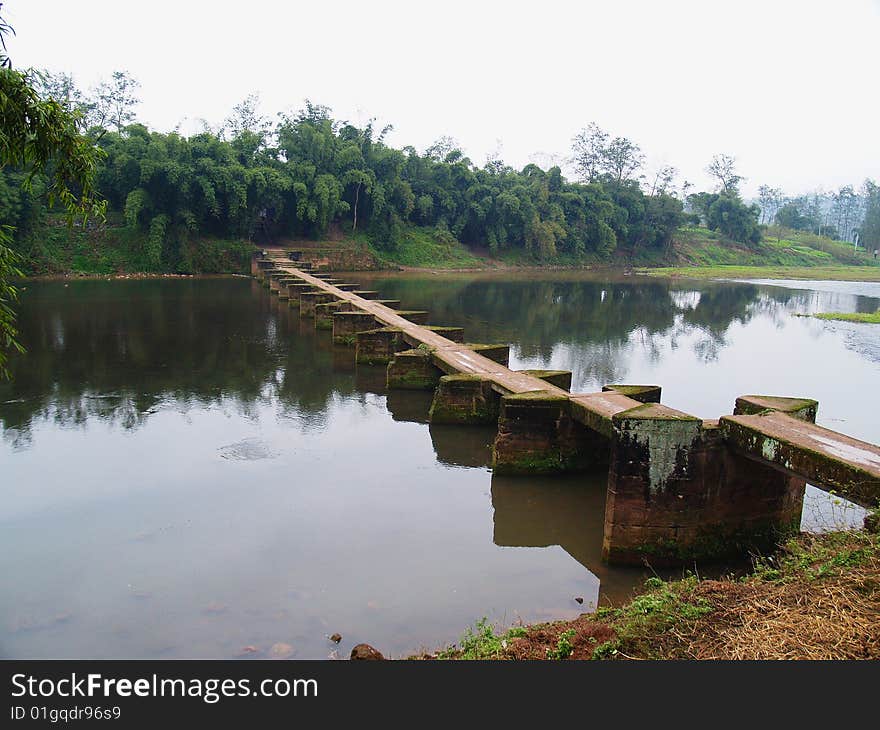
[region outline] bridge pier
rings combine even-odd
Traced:
[[[655,403],[647,403],[612,416],[613,432],[603,540],[603,560],[617,564],[679,565],[695,560],[714,560],[753,551],[769,551],[799,529],[805,485],[805,480],[785,474],[765,463],[759,463],[730,450],[718,425]]]
[[[607,443],[571,418],[570,400],[567,395],[554,391],[540,390],[502,396],[497,436],[493,448],[493,468],[495,473],[507,475],[526,474],[544,474],[583,470],[606,461]]]
[[[375,316],[367,312],[357,311],[336,311],[333,316],[333,342],[337,344],[353,346],[357,343],[357,333],[377,328]]]
[[[427,322],[429,314],[427,311],[419,310],[398,310],[394,313],[414,324],[425,325]]]
[[[423,329],[433,332],[455,343],[463,343],[464,339],[464,330],[462,327],[440,326],[423,325]]]
[[[318,303],[314,305],[315,329],[329,331],[333,329],[333,316],[335,312],[340,311],[344,303],[341,301],[330,301],[328,302]]]
[[[301,295],[306,292],[319,291],[314,285],[306,283],[294,283],[288,285],[289,306],[299,306]]]
[[[429,413],[430,423],[479,425],[495,423],[498,419],[500,396],[493,390],[492,381],[487,378],[477,375],[459,374],[461,375],[445,375],[440,378]]]
[[[567,391],[571,390],[572,375],[571,371],[555,370],[542,370],[529,369],[517,371],[537,378],[557,387]]]
[[[393,360],[388,364],[387,373],[387,389],[433,390],[438,386],[440,379],[444,374],[442,370],[432,363],[429,352],[419,349],[410,349],[396,353]]]
[[[509,345],[502,344],[465,343],[467,347],[476,353],[506,367],[509,362]]]
[[[395,353],[402,348],[401,330],[393,327],[382,327],[375,329],[358,332],[356,336],[356,363],[361,364],[378,365],[376,364],[387,364],[395,357]],[[403,349],[409,348],[407,344]]]
[[[327,292],[315,291],[313,292],[302,292],[300,295],[300,317],[305,317],[314,318],[316,312],[315,308],[317,304],[323,304],[336,301],[336,296]]]

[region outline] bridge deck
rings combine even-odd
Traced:
[[[728,443],[736,450],[763,461],[769,461],[784,470],[802,477],[811,482],[838,491],[845,496],[868,506],[875,506],[880,492],[880,447],[778,412],[769,411],[758,415],[721,416],[720,427]]]

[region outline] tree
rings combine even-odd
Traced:
[[[225,121],[221,130],[221,137],[227,132],[232,140],[246,132],[264,138],[268,135],[270,125],[267,119],[259,111],[260,101],[259,94],[253,93],[234,106],[230,115]]]
[[[760,208],[756,205],[748,206],[736,195],[702,192],[689,196],[688,201],[691,207],[701,218],[710,230],[718,231],[734,241],[751,245],[760,243],[761,235],[758,223]]]
[[[710,175],[718,180],[719,187],[719,191],[728,195],[739,195],[739,184],[745,179],[735,172],[735,158],[725,154],[716,154],[712,159],[706,170]]]
[[[772,188],[766,184],[759,187],[759,202],[761,209],[761,214],[760,223],[769,223],[773,221],[784,200],[784,195],[782,190],[778,188]]]
[[[47,187],[50,198],[59,200],[71,217],[75,215],[103,214],[103,206],[96,201],[94,181],[99,152],[77,129],[78,117],[61,102],[40,97],[34,75],[14,70],[6,51],[5,36],[13,31],[0,16],[0,148],[0,172],[8,167],[23,170],[25,187],[29,187],[36,176],[48,171]],[[20,274],[16,266],[16,257],[11,248],[13,228],[0,225],[0,377],[8,378],[7,360],[9,352],[22,350],[17,338],[13,305],[17,298],[17,290],[11,280]]]
[[[103,81],[92,91],[92,95],[86,104],[87,111],[86,116],[88,125],[106,128],[110,125],[114,126],[117,132],[121,133],[124,127],[134,121],[135,117],[133,109],[140,101],[135,94],[136,90],[140,87],[140,83],[126,72],[117,70],[113,72],[109,81]]]
[[[880,186],[870,179],[866,179],[862,187],[862,195],[865,202],[865,215],[859,230],[859,241],[864,248],[869,251],[880,249]]]
[[[573,156],[572,160],[580,178],[586,182],[594,182],[604,175],[614,183],[620,184],[631,179],[644,163],[644,157],[639,146],[627,138],[621,137],[612,138],[594,122],[592,122],[575,137],[572,144]]]
[[[579,177],[586,182],[593,182],[598,178],[603,168],[603,159],[609,136],[607,132],[601,129],[595,122],[592,122],[574,138],[572,144],[574,165]]]
[[[639,146],[627,138],[615,137],[607,146],[604,151],[602,165],[603,171],[619,184],[624,181],[632,179],[632,176],[644,165],[644,157]]]
[[[669,194],[673,188],[675,179],[678,174],[678,170],[672,166],[662,166],[655,174],[651,187],[650,196],[662,194]],[[675,195],[674,191],[672,191],[671,195]],[[684,185],[688,185],[687,180]]]

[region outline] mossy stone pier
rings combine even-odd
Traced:
[[[440,378],[429,414],[430,423],[481,425],[494,423],[498,420],[500,396],[493,390],[491,380],[478,375],[463,374],[461,375],[447,375]]]
[[[253,275],[278,291],[283,287],[305,316],[315,316],[317,328],[332,323],[333,342],[357,347],[356,361],[362,364],[387,364],[386,388],[435,391],[428,420],[435,424],[499,424],[493,448],[493,468],[500,474],[531,474],[582,471],[609,465],[602,555],[607,562],[626,564],[681,564],[768,549],[799,526],[806,480],[873,508],[880,503],[880,447],[815,425],[818,404],[812,399],[755,394],[738,397],[732,414],[710,422],[660,404],[660,386],[613,383],[594,393],[571,393],[570,371],[510,371],[508,344],[465,343],[462,329],[428,325],[427,311],[395,309],[401,302],[377,299],[374,291],[320,277],[284,257],[281,251],[258,256],[252,264]]]

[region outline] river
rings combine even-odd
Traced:
[[[248,278],[28,282],[22,294],[19,323],[27,354],[11,361],[14,381],[0,384],[0,576],[0,657],[111,658],[344,657],[362,640],[395,657],[448,644],[483,615],[497,624],[570,617],[598,605],[619,605],[652,573],[649,569],[613,569],[600,562],[605,473],[549,478],[498,478],[488,468],[493,429],[428,426],[429,394],[384,390],[384,369],[355,366],[353,349],[333,346],[329,337]],[[731,412],[735,396],[751,393],[813,397],[820,401],[817,423],[872,442],[880,442],[880,338],[876,327],[795,316],[820,311],[875,311],[880,305],[880,284],[833,282],[691,282],[550,272],[537,275],[349,275],[412,309],[430,309],[433,324],[464,326],[467,341],[511,343],[511,368],[571,369],[574,391],[594,391],[612,382],[661,384],[666,405],[707,418]],[[803,525],[812,530],[861,522],[861,510],[808,486]],[[694,566],[701,574],[738,567]]]

